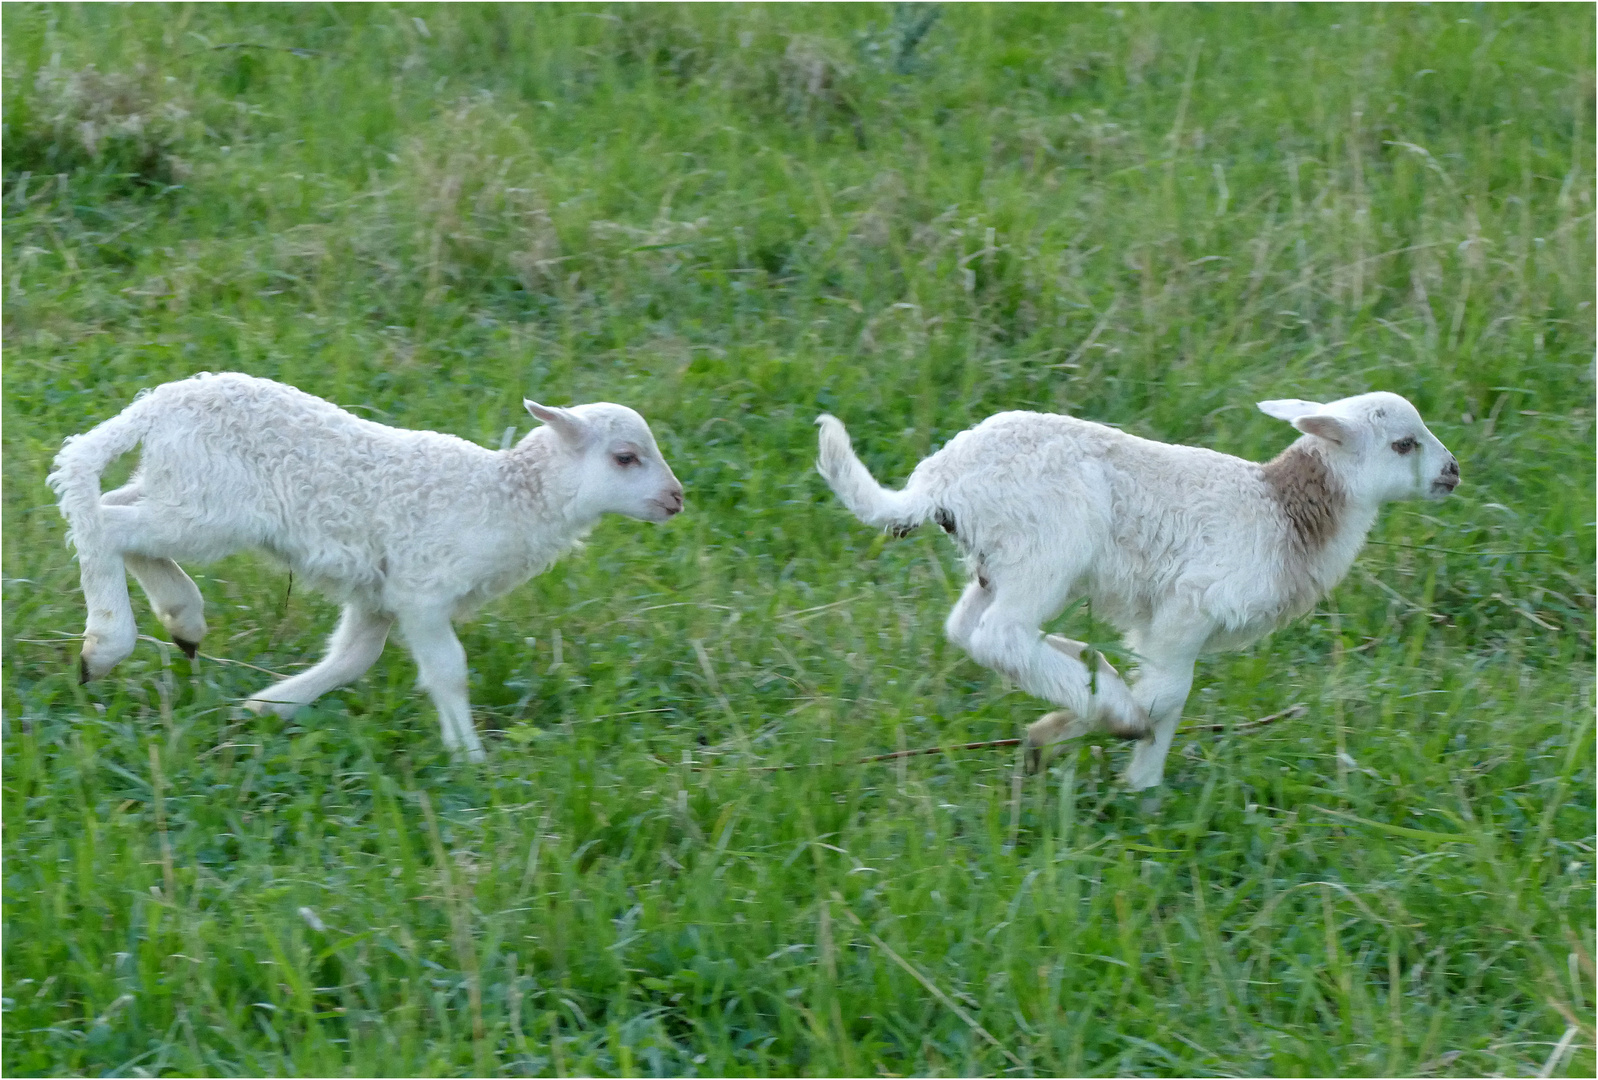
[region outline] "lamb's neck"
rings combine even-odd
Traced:
[[[1347,574],[1362,548],[1376,520],[1379,509],[1377,505],[1360,502],[1350,504],[1345,510],[1342,522],[1336,534],[1323,549],[1318,558],[1309,560],[1309,568],[1323,594],[1336,586]]]
[[[1288,572],[1304,579],[1303,584],[1312,588],[1317,597],[1335,586],[1348,572],[1375,520],[1378,507],[1367,500],[1352,496],[1319,449],[1306,437],[1260,468],[1268,491],[1282,513],[1291,555]]]
[[[579,538],[593,527],[594,522],[582,519],[575,505],[575,487],[567,481],[571,472],[564,448],[553,444],[548,428],[540,428],[533,431],[516,445],[498,454],[503,484],[509,499],[509,511],[527,519],[533,531],[560,543]]]

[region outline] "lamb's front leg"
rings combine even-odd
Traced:
[[[420,683],[430,694],[439,713],[443,744],[454,753],[462,753],[469,761],[478,762],[486,758],[471,718],[467,689],[467,669],[465,653],[453,631],[447,611],[404,612],[400,617],[400,627],[418,665]]]
[[[285,718],[323,694],[364,674],[380,656],[394,617],[349,603],[344,609],[339,624],[329,639],[326,654],[320,662],[304,672],[263,689],[245,703],[246,707],[258,712],[272,712]]]
[[[124,555],[126,566],[144,590],[158,618],[172,639],[191,660],[195,658],[199,644],[208,630],[203,616],[204,600],[193,580],[172,559],[147,557],[129,552]]]
[[[139,536],[143,518],[133,509],[102,496],[100,528],[77,540],[81,584],[87,609],[87,618],[79,664],[80,682],[86,683],[105,674],[134,651],[138,633],[128,591],[125,553]]]
[[[1200,621],[1184,621],[1183,625],[1130,636],[1129,642],[1142,658],[1132,690],[1133,698],[1152,720],[1149,734],[1135,745],[1125,779],[1130,790],[1142,790],[1162,783],[1164,766],[1193,680],[1195,661],[1210,629]]]

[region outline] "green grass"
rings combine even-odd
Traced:
[[[7,5],[4,30],[4,1067],[9,1074],[977,1074],[1371,1075],[1594,1074],[1593,10],[1583,6],[474,7]],[[1312,616],[1245,651],[1201,662],[1188,724],[1237,723],[1304,702],[1308,713],[1244,735],[1186,734],[1152,797],[1120,790],[1121,745],[1080,745],[1016,792],[1002,751],[851,766],[866,753],[1010,736],[1044,709],[942,641],[960,564],[936,529],[887,542],[838,507],[811,468],[817,412],[840,414],[876,475],[893,482],[952,434],[1000,408],[1049,408],[1258,459],[1290,438],[1255,399],[1403,392],[1461,460],[1464,485],[1447,503],[1390,507],[1351,575]],[[148,642],[102,683],[76,685],[77,572],[43,478],[56,447],[165,379],[229,368],[279,378],[379,419],[497,443],[522,401],[620,400],[644,412],[688,493],[689,511],[665,528],[608,520],[581,551],[462,627],[487,765],[451,763],[403,649],[289,722],[239,715],[241,697],[317,655],[334,609],[251,555],[196,570],[212,628],[199,665]],[[1109,637],[1078,611],[1061,620],[1076,636]]]

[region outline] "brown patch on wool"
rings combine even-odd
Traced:
[[[1309,449],[1294,445],[1260,468],[1267,485],[1291,525],[1294,540],[1305,555],[1312,555],[1323,549],[1336,532],[1340,523],[1346,500],[1345,494],[1333,478],[1323,458]]]

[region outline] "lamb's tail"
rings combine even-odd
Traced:
[[[57,493],[59,509],[69,525],[68,541],[81,551],[97,544],[102,534],[100,477],[110,463],[139,444],[151,425],[146,410],[134,406],[81,435],[68,437],[54,460],[53,470],[46,478],[47,485]]]
[[[845,506],[865,524],[889,529],[901,536],[933,516],[935,509],[931,501],[924,494],[910,490],[890,491],[879,484],[855,454],[844,425],[832,415],[823,414],[815,421],[820,426],[818,470]]]

